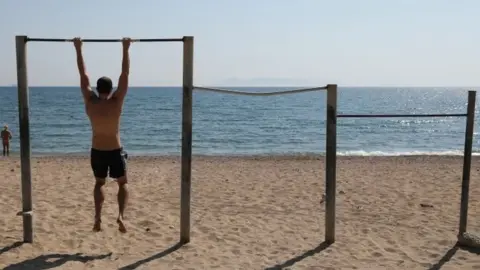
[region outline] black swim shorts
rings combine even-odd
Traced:
[[[94,176],[98,178],[106,178],[108,174],[112,178],[118,178],[122,177],[126,175],[127,165],[126,161],[128,156],[126,152],[121,148],[113,150],[99,150],[92,148],[91,151],[91,165],[93,172]]]

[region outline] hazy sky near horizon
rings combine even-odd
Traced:
[[[132,1],[122,0],[83,1],[35,0],[12,1],[0,1],[0,85],[16,85],[15,35],[27,35],[32,37],[70,38],[77,36],[88,38],[119,38],[124,36],[143,38],[195,36],[195,56],[194,81],[196,85],[275,85],[280,86],[321,85],[329,83],[352,86],[480,86],[480,0],[408,0],[396,1],[374,0],[339,0],[335,1],[317,0],[245,0],[241,1],[221,0]],[[182,43],[134,43],[131,48],[131,85],[144,86],[163,86],[182,85]],[[28,43],[28,71],[29,85],[78,85],[74,48],[71,43],[33,43]],[[121,43],[85,43],[84,55],[88,72],[92,78],[92,83],[100,76],[107,75],[117,80],[121,66]]]

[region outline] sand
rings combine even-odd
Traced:
[[[441,269],[480,269],[480,258],[475,251],[455,248],[458,221],[462,165],[462,157],[343,157],[338,160],[337,183],[337,241],[329,246],[322,244],[324,237],[324,204],[320,202],[324,189],[324,162],[322,157],[195,157],[193,162],[192,181],[192,221],[191,242],[183,247],[176,246],[179,236],[180,161],[178,157],[130,157],[129,170],[131,199],[126,215],[128,234],[118,232],[115,220],[117,213],[116,197],[117,185],[114,181],[107,183],[107,196],[103,215],[104,231],[97,233],[91,231],[93,219],[93,179],[88,159],[84,157],[45,157],[32,159],[35,240],[33,244],[18,244],[22,239],[22,218],[16,215],[21,209],[19,158],[0,158],[0,268],[9,269],[279,269]],[[472,177],[468,231],[478,229],[480,205],[479,159],[475,158],[472,164]]]

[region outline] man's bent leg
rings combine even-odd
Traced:
[[[95,220],[94,224],[93,231],[101,231],[101,214],[103,203],[105,198],[104,191],[104,186],[106,182],[106,178],[96,178],[96,181],[94,189],[95,214]]]
[[[119,188],[117,196],[119,210],[119,214],[117,220],[118,225],[119,223],[119,231],[124,233],[126,232],[126,228],[124,222],[123,223],[124,213],[125,209],[128,202],[128,195],[127,180],[126,176],[125,176],[118,178],[117,181]]]
[[[4,143],[2,144],[3,148],[3,156],[6,156],[6,144]]]
[[[128,201],[127,176],[127,165],[126,161],[127,157],[127,153],[123,149],[119,149],[112,152],[110,167],[110,177],[117,179],[117,181],[119,188],[117,196],[119,210],[119,214],[117,220],[119,227],[119,232],[125,233],[126,231],[124,220],[124,212]]]
[[[7,144],[6,147],[6,153],[8,157],[9,155],[9,144]]]
[[[104,152],[95,149],[91,149],[91,165],[96,181],[94,189],[95,214],[95,220],[93,228],[93,231],[101,231],[101,212],[103,204],[105,198],[104,193],[104,186],[106,182],[106,178],[108,173],[108,163],[106,163],[106,157]]]

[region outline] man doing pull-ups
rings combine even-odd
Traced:
[[[129,71],[129,48],[132,40],[128,38],[124,38],[122,42],[123,46],[123,52],[122,69],[118,83],[117,90],[112,94],[113,85],[111,79],[107,77],[102,77],[98,79],[96,88],[98,95],[93,92],[90,86],[89,77],[85,68],[82,52],[82,40],[79,38],[74,38],[73,40],[76,51],[78,69],[80,77],[80,84],[87,116],[88,116],[91,124],[92,132],[91,165],[96,181],[94,189],[95,213],[95,217],[93,231],[101,231],[101,212],[104,199],[104,187],[107,175],[117,180],[119,189],[117,195],[119,210],[117,221],[120,232],[125,233],[126,229],[123,218],[126,204],[128,200],[127,179],[127,165],[126,163],[127,155],[122,146],[119,133],[120,119],[125,97],[128,89]]]

